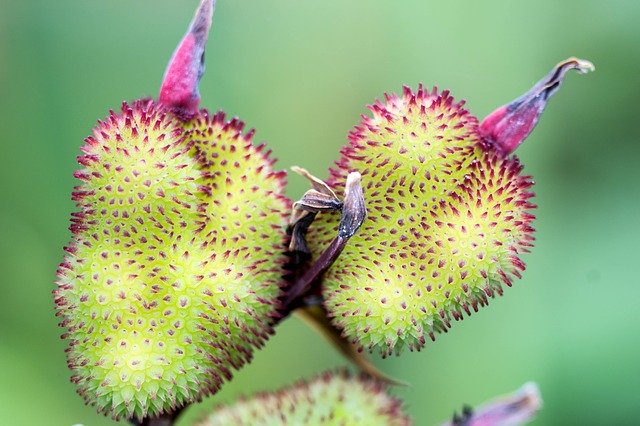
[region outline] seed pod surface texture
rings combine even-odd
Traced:
[[[74,174],[82,182],[72,194],[79,210],[72,215],[72,239],[58,271],[58,288],[53,292],[68,342],[67,357],[79,393],[102,412],[117,419],[158,415],[217,391],[233,370],[250,360],[253,348],[261,346],[271,333],[271,322],[276,311],[283,260],[283,232],[289,203],[283,196],[284,174],[273,171],[269,153],[251,142],[253,132],[243,134],[243,123],[236,119],[226,120],[222,112],[211,116],[203,109],[186,123],[151,101],[137,101],[99,122],[77,161],[85,167]]]
[[[215,408],[212,413],[203,419],[197,426],[261,426],[314,425],[333,426],[356,425],[379,426],[407,426],[411,424],[410,420],[402,411],[401,403],[387,394],[385,385],[374,379],[351,375],[345,372],[338,373],[326,373],[308,382],[302,382],[276,392],[260,394],[248,399],[242,399],[234,404]]]
[[[384,357],[406,348],[418,350],[438,332],[448,331],[452,322],[487,304],[489,298],[502,293],[502,285],[510,286],[514,277],[519,277],[525,266],[519,256],[532,246],[532,182],[531,178],[521,174],[522,166],[516,157],[506,157],[481,140],[477,120],[445,91],[427,90],[420,86],[416,93],[405,86],[402,96],[390,95],[370,106],[372,116],[363,118],[349,135],[349,144],[343,148],[337,166],[330,171],[329,183],[338,193],[350,171],[360,171],[368,217],[342,254],[324,276],[323,291],[326,307],[335,324],[347,338],[361,348],[371,351],[378,348]],[[336,218],[326,214],[320,216],[309,232],[310,245],[317,253],[335,237]]]

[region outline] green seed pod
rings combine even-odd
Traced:
[[[326,308],[335,326],[360,349],[379,349],[384,357],[405,348],[420,350],[428,338],[435,340],[435,332],[447,332],[452,322],[487,304],[490,297],[503,292],[503,285],[511,286],[513,279],[520,276],[526,266],[519,256],[528,251],[533,243],[531,178],[522,174],[522,166],[517,158],[508,154],[532,129],[548,98],[557,88],[567,69],[592,66],[589,62],[571,59],[562,63],[526,96],[494,113],[481,130],[477,120],[445,91],[419,89],[415,92],[405,86],[402,96],[391,95],[369,107],[373,115],[362,120],[349,135],[350,144],[343,148],[335,168],[331,169],[328,183],[339,195],[349,172],[360,171],[368,218],[324,276],[322,288]],[[315,256],[331,242],[337,231],[336,215],[323,214],[309,229],[309,245]],[[494,123],[499,123],[499,130],[493,130]],[[485,134],[498,135],[488,139]]]
[[[259,394],[249,399],[242,399],[234,404],[215,408],[212,413],[201,420],[197,426],[221,426],[225,425],[246,426],[268,425],[272,426],[299,425],[336,425],[399,426],[411,425],[411,421],[402,411],[401,403],[387,394],[385,385],[381,382],[364,376],[354,376],[343,371],[338,373],[325,373],[308,382],[301,382],[273,393]]]
[[[115,418],[155,416],[217,391],[232,371],[250,360],[253,348],[260,347],[271,332],[272,320],[278,307],[279,283],[282,272],[287,201],[283,196],[284,173],[274,172],[267,152],[251,143],[252,132],[243,135],[243,123],[237,120],[226,121],[222,112],[212,116],[203,110],[186,124],[152,101],[137,101],[99,123],[83,149],[79,162],[85,167],[74,175],[83,181],[73,194],[79,210],[72,218],[73,239],[66,249],[68,253],[58,271],[58,289],[54,292],[58,312],[69,340],[68,363],[79,392],[87,402]]]
[[[284,230],[290,202],[283,196],[285,173],[274,171],[270,152],[252,143],[253,130],[243,134],[244,124],[237,119],[226,120],[223,112],[212,115],[199,108],[198,82],[204,71],[204,48],[211,25],[215,0],[202,0],[187,32],[174,53],[164,77],[158,101],[142,100],[123,105],[120,113],[113,112],[94,129],[77,161],[85,167],[74,174],[82,181],[73,194],[79,211],[72,214],[72,239],[58,271],[58,289],[54,291],[57,313],[70,343],[66,353],[73,380],[86,402],[116,419],[152,417],[169,412],[217,391],[235,370],[251,359],[253,348],[261,347],[270,334],[279,307],[280,285],[285,260]]]

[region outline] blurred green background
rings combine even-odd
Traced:
[[[567,425],[638,424],[640,404],[640,251],[640,125],[640,2],[589,0],[519,2],[488,0],[475,2],[414,0],[381,1],[367,0],[219,0],[207,54],[207,71],[200,87],[204,106],[241,116],[275,152],[281,169],[299,163],[322,177],[366,105],[387,91],[399,91],[402,84],[447,87],[479,118],[525,91],[557,62],[573,55],[594,61],[597,71],[584,77],[571,73],[559,94],[552,100],[539,126],[518,153],[537,182],[537,242],[523,279],[486,309],[459,324],[421,352],[375,361],[388,374],[410,382],[412,387],[396,389],[419,425],[438,424],[466,403],[475,404],[534,380],[540,384],[545,404],[535,425]],[[56,267],[69,236],[70,193],[80,145],[96,120],[125,100],[156,93],[167,60],[189,22],[197,0],[29,0],[1,0],[0,5],[0,345],[0,423],[19,425],[113,424],[82,403],[69,381],[51,295]],[[268,390],[346,362],[296,318],[281,324],[264,350],[217,395],[188,410],[185,420],[198,415],[205,407],[259,390]],[[298,197],[307,186],[300,177],[291,177],[289,195]]]

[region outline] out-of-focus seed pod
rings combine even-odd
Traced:
[[[221,426],[225,425],[246,426],[270,425],[274,426],[297,425],[354,425],[381,426],[401,426],[410,425],[411,421],[402,411],[401,403],[386,393],[386,385],[379,381],[363,376],[355,376],[345,372],[338,373],[325,373],[314,379],[307,382],[303,381],[273,393],[263,393],[227,406],[217,407],[199,422],[197,426]]]

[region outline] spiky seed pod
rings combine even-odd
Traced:
[[[401,402],[386,394],[386,387],[382,382],[363,376],[356,376],[343,371],[336,373],[325,373],[308,382],[303,381],[273,393],[263,393],[227,406],[217,407],[197,424],[201,426],[234,425],[238,426],[279,425],[336,425],[399,426],[411,425],[411,421],[402,411]]]
[[[350,144],[343,148],[336,168],[330,171],[329,184],[338,191],[348,172],[356,170],[361,173],[368,218],[324,277],[323,290],[327,310],[344,335],[360,347],[371,351],[377,347],[385,357],[404,348],[420,349],[428,338],[435,339],[435,332],[447,331],[453,321],[488,303],[488,298],[502,293],[502,284],[511,285],[513,277],[519,277],[525,265],[519,257],[532,243],[531,179],[521,174],[522,167],[516,158],[506,158],[481,141],[477,120],[445,91],[427,91],[421,87],[415,92],[405,86],[402,96],[386,95],[386,100],[369,106],[373,117],[366,117],[349,135]],[[335,219],[325,214],[309,233],[312,247],[325,247],[335,233]]]
[[[383,357],[407,348],[420,350],[429,336],[434,341],[436,332],[447,331],[453,319],[458,320],[488,303],[488,298],[502,293],[502,285],[510,286],[514,277],[520,277],[525,265],[519,256],[532,246],[532,179],[522,174],[522,167],[516,157],[508,157],[535,127],[551,96],[556,93],[569,69],[584,73],[595,70],[591,62],[576,58],[570,58],[559,63],[525,94],[490,114],[481,124],[445,91],[425,91],[421,85],[416,93],[405,86],[402,96],[386,95],[385,103],[378,101],[370,107],[373,117],[364,117],[349,135],[350,144],[342,149],[340,159],[331,171],[329,183],[338,193],[349,171],[361,172],[368,218],[324,276],[322,288],[326,308],[335,325],[360,349],[379,347]],[[309,232],[311,249],[317,254],[335,238],[337,219],[325,215]]]
[[[71,228],[73,236],[58,272],[58,289],[54,291],[58,314],[69,340],[68,363],[81,396],[100,411],[117,418],[156,416],[218,390],[231,373],[250,359],[253,347],[260,347],[271,332],[271,321],[276,311],[283,257],[284,228],[288,203],[282,195],[284,176],[272,170],[272,161],[262,147],[251,144],[252,132],[242,135],[243,124],[235,119],[226,121],[222,112],[212,116],[202,110],[187,124],[151,101],[137,101],[99,123],[83,148],[85,154],[77,159],[84,167],[74,175],[83,181],[73,194],[79,211],[73,214]]]

